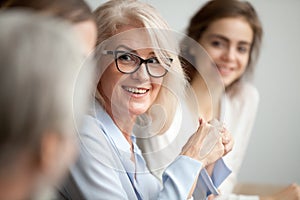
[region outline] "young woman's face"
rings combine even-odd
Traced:
[[[114,59],[116,55],[106,55],[106,57],[110,57],[112,61],[108,66],[102,75],[98,85],[98,89],[104,98],[105,103],[109,113],[111,114],[116,112],[124,116],[124,113],[131,115],[139,115],[144,113],[148,110],[155,100],[160,90],[163,79],[162,77],[159,78],[151,77],[147,71],[145,63],[142,64],[138,70],[130,74],[124,74],[118,70]],[[122,52],[119,61],[124,63],[131,62],[132,59],[129,55],[133,54],[143,59],[155,58],[156,56],[152,48],[148,48],[151,46],[147,35],[145,32],[137,31],[131,31],[131,33],[117,38],[117,43],[115,39],[114,42],[118,44],[110,49],[106,50],[112,51],[117,50]],[[123,31],[134,30],[134,27],[128,26],[123,26],[118,32],[122,34]]]
[[[243,75],[248,64],[251,49],[251,45],[253,41],[253,32],[249,24],[242,18],[224,18],[215,21],[208,26],[199,40],[199,42],[204,48],[208,53],[217,66],[219,72],[223,80],[225,87],[229,86],[232,83]]]

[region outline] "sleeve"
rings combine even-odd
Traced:
[[[224,180],[228,177],[231,172],[231,171],[226,165],[223,160],[224,159],[220,159],[216,162],[212,176],[211,178],[204,167],[201,171],[197,184],[196,188],[193,195],[195,200],[196,199],[206,199],[206,195],[207,196],[211,194],[217,195],[219,194],[218,189],[217,189]]]
[[[160,193],[158,198],[159,200],[182,199],[188,199],[188,196],[193,185],[195,181],[195,177],[198,177],[201,169],[202,167],[202,163],[196,160],[190,158],[186,156],[181,155],[176,158],[174,162],[169,165],[166,169],[163,174],[163,188]]]
[[[224,162],[228,165],[232,172],[224,182],[219,186],[220,196],[215,199],[237,200],[244,200],[249,199],[254,200],[258,199],[258,196],[244,196],[240,195],[232,194],[234,188],[237,181],[237,176],[244,158],[246,152],[255,118],[258,105],[259,101],[259,96],[258,92],[256,88],[249,84],[244,84],[236,89],[233,93],[227,95],[225,102],[225,123],[227,126],[228,130],[232,133],[235,140],[235,143],[232,151],[224,157]]]
[[[112,148],[95,121],[95,119],[90,119],[84,122],[86,128],[80,134],[80,152],[79,157],[75,165],[72,166],[70,170],[70,174],[60,191],[60,195],[67,199],[80,200],[87,199],[91,199],[95,200],[100,199],[136,199],[136,195],[130,186],[131,186],[130,182],[127,184],[122,184],[122,181],[128,181],[128,179],[122,180],[122,176],[118,173],[125,173],[122,170],[122,166],[114,154]],[[127,185],[129,188],[123,188]]]
[[[229,168],[225,163],[223,159],[221,157],[215,164],[211,179],[212,179],[212,181],[216,187],[219,187],[224,180],[230,175],[232,171]]]
[[[165,171],[163,174],[163,188],[159,195],[158,199],[162,200],[175,199],[187,199],[187,198],[194,183],[195,177],[199,177],[197,183],[196,188],[193,195],[193,198],[199,200],[205,200],[208,194],[218,194],[217,188],[222,181],[229,175],[231,171],[227,167],[221,159],[217,162],[216,166],[217,166],[216,170],[218,173],[214,175],[219,177],[214,180],[212,180],[204,168],[201,170],[202,166],[201,162],[195,160],[185,156],[179,156]]]

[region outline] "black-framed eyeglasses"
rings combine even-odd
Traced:
[[[170,66],[173,60],[172,58],[167,58],[165,63],[163,64],[160,63],[157,57],[153,57],[146,59],[144,59],[135,54],[131,53],[127,51],[116,50],[114,51],[106,50],[102,52],[104,53],[102,54],[110,55],[114,55],[115,57],[115,63],[118,70],[122,73],[127,74],[131,74],[135,72],[140,68],[143,63],[145,63],[146,69],[148,74],[154,78],[158,78],[162,77],[166,75],[168,71],[166,67],[163,66],[171,67]]]

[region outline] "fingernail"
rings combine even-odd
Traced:
[[[201,117],[199,120],[200,126],[202,124],[203,120]]]

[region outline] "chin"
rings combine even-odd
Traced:
[[[146,113],[149,107],[133,107],[135,108],[131,107],[133,108],[129,108],[129,112],[133,115],[140,115]]]
[[[141,115],[147,112],[147,110],[143,109],[133,109],[135,110],[130,110],[130,113],[133,115]]]
[[[223,79],[223,83],[225,87],[226,87],[232,84],[234,82],[232,80],[227,78],[228,79],[224,78]]]
[[[146,101],[142,102],[130,102],[128,106],[129,106],[128,109],[129,113],[131,113],[133,115],[140,115],[146,113],[147,111],[151,106],[152,105],[148,102],[144,102]]]

